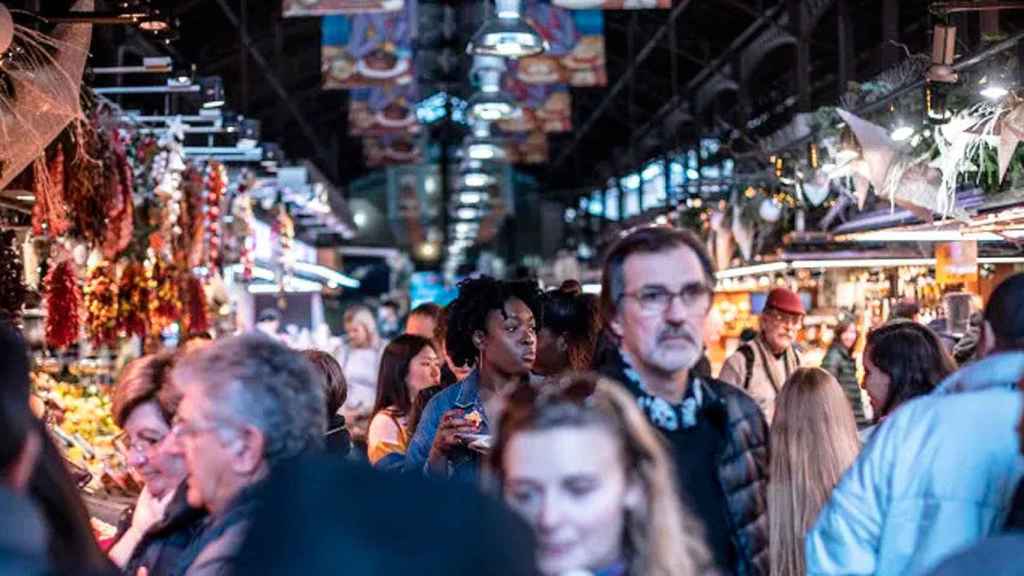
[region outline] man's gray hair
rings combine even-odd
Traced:
[[[297,455],[307,449],[322,446],[326,425],[325,405],[322,388],[310,365],[300,353],[263,334],[251,332],[217,341],[184,357],[173,370],[172,377],[177,386],[201,388],[203,394],[223,415],[260,430],[264,436],[264,456],[270,465]]]

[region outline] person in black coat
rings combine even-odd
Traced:
[[[275,470],[259,498],[264,504],[259,508],[232,572],[252,576],[291,574],[344,574],[348,576],[448,576],[458,574],[533,576],[535,572],[533,535],[525,522],[494,500],[463,484],[442,482],[417,475],[395,475],[339,461],[328,456],[306,455],[300,460]]]
[[[870,421],[866,417],[861,395],[861,391],[857,375],[857,364],[853,354],[859,336],[856,325],[850,320],[842,320],[834,330],[834,335],[831,345],[822,361],[821,367],[833,375],[841,386],[853,411],[859,429],[869,425]]]
[[[325,451],[342,456],[348,456],[351,450],[351,436],[346,426],[345,418],[339,412],[347,397],[347,385],[342,368],[333,356],[320,350],[307,350],[302,353],[323,379],[322,381],[326,406],[327,422],[325,440]]]

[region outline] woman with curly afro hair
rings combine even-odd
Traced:
[[[481,457],[489,448],[491,429],[506,393],[528,378],[536,358],[537,326],[539,322],[541,293],[534,281],[503,281],[483,276],[463,281],[459,286],[459,296],[448,306],[446,350],[455,366],[473,366],[473,370],[464,380],[436,395],[426,407],[407,451],[406,468],[472,481],[478,477]]]

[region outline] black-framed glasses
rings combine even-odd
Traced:
[[[644,312],[653,314],[665,312],[671,305],[672,300],[678,297],[684,306],[691,306],[705,307],[710,304],[712,288],[701,282],[694,282],[682,286],[678,292],[673,292],[664,287],[658,286],[646,287],[636,291],[624,293],[622,298],[630,298],[635,300]]]

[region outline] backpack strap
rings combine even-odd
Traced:
[[[753,350],[749,343],[745,343],[736,350],[743,355],[745,362],[745,374],[743,386],[743,390],[749,390],[755,359]]]

